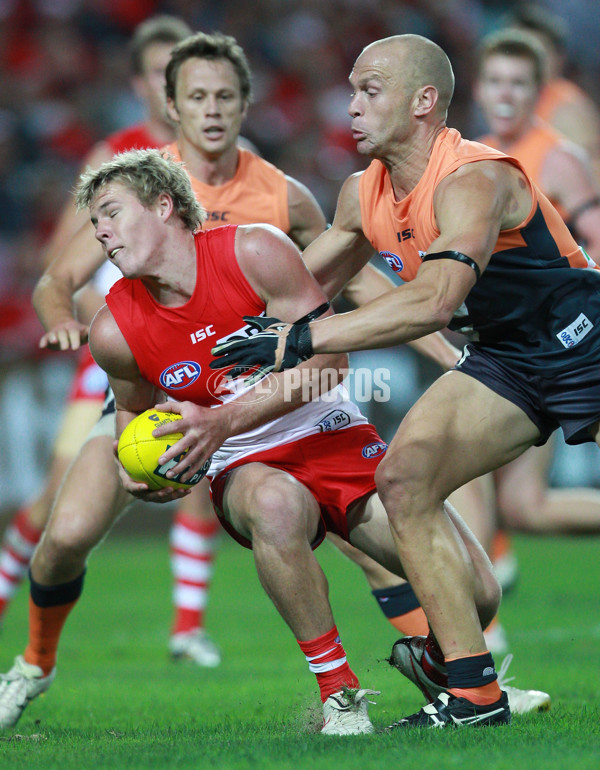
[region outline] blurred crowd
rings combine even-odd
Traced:
[[[247,52],[253,71],[253,103],[243,131],[265,157],[312,189],[328,216],[332,217],[340,184],[348,174],[365,166],[357,155],[349,131],[347,78],[356,55],[370,41],[393,34],[411,32],[430,36],[448,52],[457,75],[457,89],[449,122],[472,138],[479,130],[471,99],[474,50],[480,37],[501,23],[502,17],[515,3],[501,0],[218,0],[0,0],[0,362],[35,356],[40,327],[30,307],[30,292],[41,270],[41,253],[57,214],[71,188],[85,153],[108,133],[142,118],[141,109],[130,88],[127,43],[136,24],[157,12],[179,15],[195,30],[222,31],[235,36]],[[600,34],[600,14],[596,0],[572,0],[568,8],[570,73],[596,100],[600,95],[600,54],[594,42]],[[556,12],[565,14],[565,4],[556,0],[539,0]]]

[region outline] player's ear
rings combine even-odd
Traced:
[[[168,193],[162,193],[158,196],[156,204],[158,209],[159,214],[165,221],[169,219],[172,214],[174,210],[174,206],[173,201],[171,197]]]
[[[418,117],[422,117],[430,113],[435,107],[438,101],[438,92],[434,85],[427,85],[418,89],[415,95],[414,104],[414,114]]]
[[[179,123],[180,122],[174,99],[168,96],[166,105],[166,109],[168,117],[175,123]]]

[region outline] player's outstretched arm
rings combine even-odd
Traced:
[[[432,243],[428,253],[458,252],[468,257],[468,262],[447,258],[424,262],[414,280],[387,293],[354,311],[312,322],[304,328],[286,327],[275,330],[278,339],[268,363],[277,371],[297,359],[302,360],[312,353],[348,351],[391,346],[423,337],[447,326],[454,313],[461,305],[489,260],[500,229],[517,226],[528,214],[531,204],[531,192],[521,182],[520,173],[503,162],[481,162],[469,164],[465,172],[462,168],[442,181],[436,192],[435,213],[441,235]],[[226,352],[230,362],[249,365],[256,362],[252,347],[266,351],[266,337],[275,333],[269,329],[250,340],[215,349],[215,356]],[[329,230],[316,241],[312,248],[329,235]]]
[[[342,294],[348,301],[359,307],[394,289],[397,285],[369,262],[344,288]],[[436,332],[422,338],[411,341],[407,344],[422,355],[434,361],[445,371],[451,369],[460,358],[461,352],[445,338],[441,332]]]
[[[85,285],[104,261],[101,245],[95,239],[93,229],[88,219],[89,228],[80,229],[71,240],[63,253],[56,257],[46,269],[35,286],[32,297],[33,305],[42,324],[46,330],[39,343],[40,347],[58,350],[77,349],[87,340],[88,325],[77,320],[74,298],[75,293]],[[97,297],[98,308],[103,304],[103,298]]]

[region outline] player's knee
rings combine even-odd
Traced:
[[[252,492],[250,502],[246,511],[246,525],[252,536],[253,543],[256,539],[267,540],[275,545],[284,546],[289,546],[300,539],[306,539],[306,506],[301,491],[296,483],[286,478],[279,478],[257,486]]]
[[[394,515],[402,518],[415,512],[415,502],[418,496],[422,496],[424,488],[419,468],[409,461],[405,462],[401,461],[399,457],[385,456],[379,465],[375,473],[375,481],[378,493],[389,516]]]

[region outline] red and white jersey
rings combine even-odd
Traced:
[[[265,304],[248,283],[238,264],[234,244],[237,225],[228,225],[195,234],[197,262],[196,286],[190,300],[182,306],[168,307],[159,304],[148,291],[141,280],[121,279],[111,289],[107,297],[107,304],[134,356],[142,376],[172,398],[180,401],[188,400],[203,406],[214,407],[237,397],[248,389],[228,383],[222,371],[209,369],[212,347],[231,336],[251,333],[242,318],[246,315],[262,315],[265,311]],[[358,409],[349,399],[342,385],[288,414],[256,429],[229,439],[213,459],[211,475],[221,471],[227,464],[244,456],[318,432],[367,422]]]

